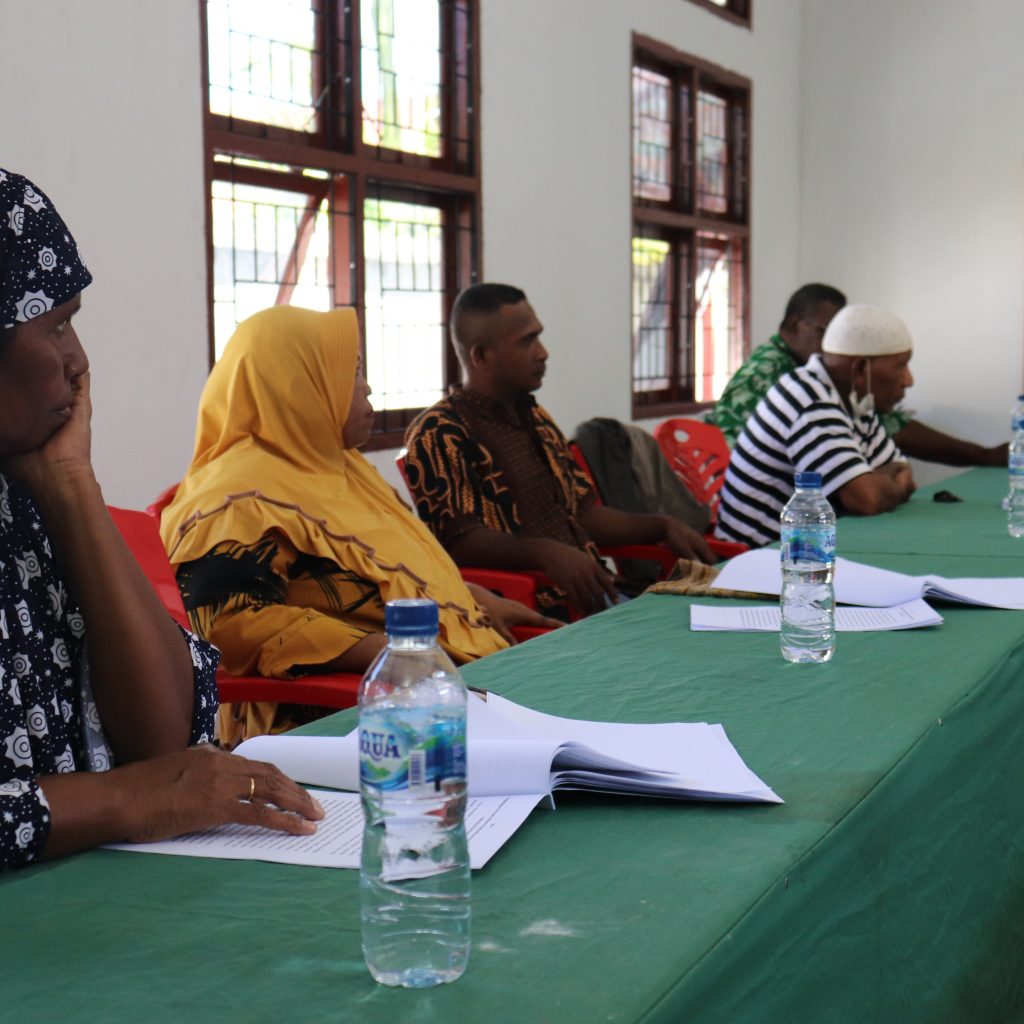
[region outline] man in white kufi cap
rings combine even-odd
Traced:
[[[781,377],[807,362],[811,355],[821,352],[824,333],[832,319],[846,304],[846,296],[832,285],[811,283],[802,286],[790,296],[778,331],[767,342],[755,349],[729,381],[707,419],[719,427],[732,448],[759,401]],[[908,410],[898,407],[886,412],[879,411],[879,418],[886,431],[902,451],[911,458],[957,466],[977,465],[1006,467],[1009,447],[1005,442],[989,447],[945,433],[920,421]]]
[[[780,378],[758,404],[736,442],[722,492],[716,533],[722,538],[762,546],[779,538],[779,514],[792,492],[795,472],[814,471],[822,475],[822,489],[839,514],[875,515],[905,502],[916,489],[909,465],[882,426],[877,415],[893,409],[913,382],[909,367],[913,344],[908,327],[893,313],[868,305],[847,305],[834,315],[824,333],[821,354],[812,355],[805,365]]]

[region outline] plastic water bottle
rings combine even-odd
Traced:
[[[464,818],[466,799],[466,688],[446,653],[437,646],[438,608],[432,600],[412,599],[388,602],[385,609],[388,644],[364,675],[359,700],[360,780],[365,819],[360,878],[363,953],[371,975],[385,985],[419,988],[457,980],[466,969],[470,945],[470,869]]]
[[[1017,538],[1024,536],[1024,421],[1012,435],[1009,450],[1009,495],[1007,500],[1008,528],[1010,536]]]
[[[795,492],[781,513],[781,569],[782,573],[780,646],[783,657],[790,662],[827,662],[833,657],[835,641],[833,576],[836,538],[836,521],[833,509],[821,492],[821,475],[815,471],[795,474]]]
[[[1011,436],[1024,426],[1024,394],[1018,396],[1017,401],[1011,412]]]

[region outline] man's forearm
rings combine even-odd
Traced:
[[[908,500],[915,488],[908,464],[892,463],[857,477],[839,489],[838,496],[845,510],[856,515],[869,516],[886,512]]]
[[[657,515],[627,512],[604,505],[592,505],[580,518],[580,523],[594,542],[600,547],[631,544],[654,544],[663,540],[666,532],[665,517]]]
[[[977,444],[951,436],[912,419],[905,427],[893,436],[893,441],[907,455],[921,460],[959,466],[989,464],[989,450]]]
[[[489,529],[481,526],[465,534],[448,547],[448,551],[457,565],[483,568],[541,570],[545,569],[545,551],[547,547],[558,542],[544,538],[523,537]]]

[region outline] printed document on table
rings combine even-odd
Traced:
[[[836,602],[861,606],[888,607],[923,597],[930,597],[981,606],[1024,611],[1024,577],[948,578],[936,575],[911,576],[838,557],[835,562],[834,585]],[[740,554],[724,566],[711,590],[737,590],[777,596],[782,588],[779,550],[763,548]]]
[[[358,794],[311,790],[327,812],[312,836],[294,836],[253,825],[227,825],[160,842],[110,844],[107,848],[127,851],[225,859],[259,860],[272,862],[325,867],[357,869],[359,865],[364,818]],[[471,869],[482,868],[529,816],[541,798],[537,796],[476,797],[468,800],[465,818]]]
[[[908,629],[939,625],[944,621],[923,599],[916,599],[902,604],[883,608],[843,606],[837,608],[835,618],[836,630],[840,632],[885,631]],[[712,605],[691,605],[690,631],[779,632],[781,615],[779,605],[750,605],[731,607]]]

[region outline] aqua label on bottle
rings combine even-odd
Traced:
[[[443,791],[446,783],[464,780],[466,775],[465,733],[456,722],[435,721],[424,736],[418,736],[415,731],[389,720],[384,716],[370,716],[370,720],[361,722],[359,730],[360,748],[360,776],[363,783],[381,790],[392,791],[406,789]]]
[[[781,547],[780,554],[782,563],[796,561],[832,564],[835,558],[836,542],[836,533],[834,527],[813,528],[803,527],[783,527],[781,533]]]

